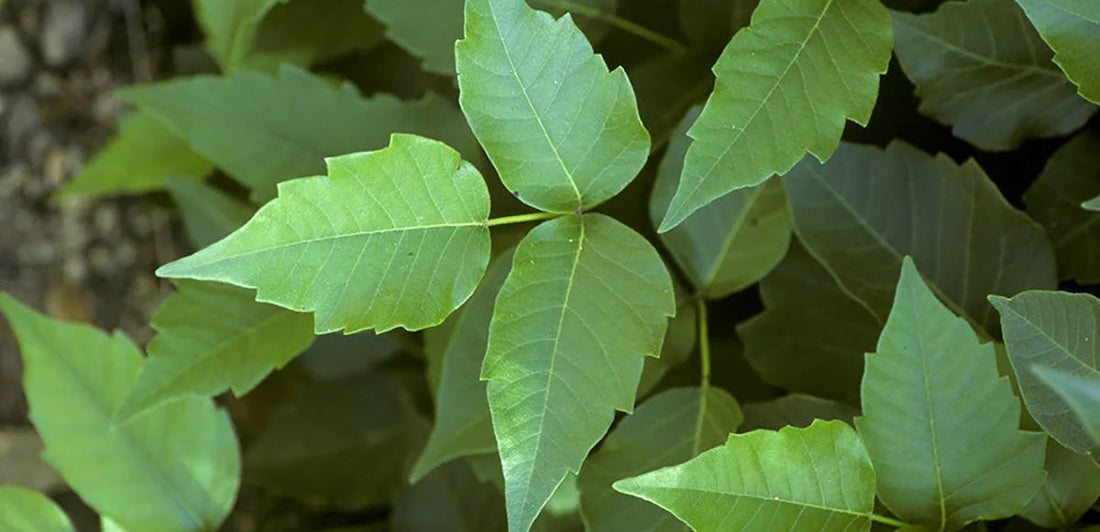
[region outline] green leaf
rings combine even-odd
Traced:
[[[454,45],[461,106],[473,131],[493,163],[506,187],[525,203],[543,211],[569,213],[593,207],[620,192],[636,175],[649,156],[649,136],[640,120],[631,83],[621,68],[611,72],[567,14],[556,21],[548,14],[531,9],[521,0],[467,0],[465,10],[465,38]]]
[[[394,134],[389,148],[328,159],[329,176],[298,179],[280,184],[280,197],[263,206],[247,224],[216,244],[160,268],[159,276],[219,281],[258,290],[256,300],[299,311],[315,311],[317,334],[343,329],[348,334],[370,328],[383,332],[398,326],[413,330],[437,325],[470,296],[480,280],[489,260],[489,194],[479,172],[456,152],[440,142],[412,135]]]
[[[885,149],[844,143],[826,166],[807,159],[794,168],[784,179],[797,234],[810,252],[826,266],[848,293],[865,303],[882,321],[888,316],[903,255],[910,255],[932,287],[954,310],[994,335],[998,325],[997,316],[985,299],[987,294],[1014,294],[1031,288],[1053,288],[1057,279],[1052,248],[1042,228],[1022,213],[1011,207],[973,159],[958,165],[943,153],[933,158],[904,142],[894,141]]]
[[[1039,177],[1028,189],[1023,198],[1030,216],[1045,227],[1056,252],[1060,278],[1074,279],[1083,284],[1100,283],[1100,214],[1080,208],[1082,204],[1100,193],[1100,131],[1088,130],[1073,138],[1052,155]]]
[[[863,355],[873,348],[883,324],[860,303],[848,296],[828,271],[799,245],[794,244],[784,259],[761,283],[760,292],[765,311],[737,326],[737,332],[745,346],[745,357],[754,369],[768,382],[791,390],[839,400],[854,405],[859,404],[859,387],[863,372]]]
[[[225,72],[237,68],[247,55],[261,19],[280,0],[193,0],[196,18],[206,36],[205,43],[207,49]]]
[[[1063,136],[1080,127],[1096,109],[1076,94],[1076,90],[1051,61],[1052,54],[1013,0],[969,0],[965,2],[946,2],[934,13],[919,15],[892,11],[897,57],[903,70],[916,86],[921,101],[920,112],[952,127],[955,135],[986,151],[1016,149],[1025,139]]]
[[[712,299],[718,299],[743,289],[766,275],[786,254],[791,234],[787,203],[781,183],[776,179],[757,186],[735,190],[697,210],[674,229],[658,236],[697,290]],[[691,141],[686,132],[699,115],[700,107],[694,107],[684,118],[661,163],[650,202],[650,216],[655,227],[667,211],[683,166],[683,158]]]
[[[697,320],[696,301],[674,280],[673,285],[676,301],[675,315],[669,321],[659,358],[649,357],[645,358],[636,396],[643,397],[655,388],[670,371],[687,361],[696,345],[698,324]]]
[[[430,94],[419,102],[407,103],[388,95],[379,95],[365,100],[349,82],[336,86],[299,68],[284,66],[275,76],[242,70],[227,77],[199,76],[128,88],[119,92],[120,97],[159,119],[186,140],[192,148],[252,190],[252,199],[261,203],[273,198],[279,181],[323,173],[325,157],[385,147],[392,132],[413,133],[441,140],[463,152],[468,160],[477,160],[477,148],[461,115],[448,103]]]
[[[1048,473],[1042,488],[1020,514],[1037,525],[1053,529],[1070,529],[1100,496],[1100,467],[1088,457],[1073,452],[1060,445],[1055,440],[1047,438],[1045,468]]]
[[[658,232],[668,232],[698,209],[733,190],[758,185],[774,174],[785,174],[807,151],[825,162],[838,146],[846,118],[866,126],[877,96],[879,75],[886,72],[891,50],[891,31],[888,13],[878,0],[794,0],[763,0],[753,13],[751,25],[734,36],[713,68],[718,81],[699,118],[688,132],[694,140],[687,153],[680,183]]]
[[[445,75],[453,75],[455,71],[455,43],[462,35],[464,2],[460,0],[366,0],[365,9],[386,26],[386,36],[411,54],[421,59],[423,68],[429,72]]]
[[[39,492],[18,486],[10,485],[0,485],[0,530],[7,532],[70,532],[74,530],[72,523],[62,510],[51,500]]]
[[[30,419],[46,445],[45,458],[90,507],[130,530],[216,530],[233,505],[239,481],[239,450],[229,417],[209,400],[189,398],[159,406],[123,425],[111,426],[112,415],[141,369],[144,360],[136,346],[120,333],[110,336],[89,326],[52,320],[21,305],[8,295],[0,293],[0,309],[5,313],[20,342],[24,364],[24,387],[30,407]]]
[[[1090,438],[1085,427],[1074,412],[1075,406],[1062,394],[1071,392],[1068,388],[1061,390],[1036,374],[1035,367],[1050,368],[1074,374],[1100,378],[1100,343],[1096,340],[1100,330],[1100,300],[1090,295],[1060,292],[1030,291],[1008,299],[1001,297],[990,297],[990,302],[1000,311],[1006,348],[1019,385],[1024,402],[1035,421],[1061,444],[1077,453],[1097,455],[1100,450],[1100,442]],[[1051,375],[1061,386],[1070,384],[1057,375]]]
[[[759,4],[759,0],[676,0],[677,13],[683,34],[693,43],[703,48],[719,49],[725,46],[736,31],[749,25],[752,13]]]
[[[175,177],[169,177],[164,185],[180,211],[189,239],[196,248],[205,247],[223,238],[247,222],[255,212],[255,208],[251,205],[236,199],[203,182]]]
[[[282,367],[309,346],[314,338],[312,316],[256,302],[250,290],[217,283],[180,281],[178,292],[166,300],[153,317],[150,325],[158,332],[147,348],[149,357],[125,399],[115,414],[115,422],[120,423],[161,403],[183,396],[215,396],[230,388],[236,396],[242,396],[253,388],[274,369]]]
[[[260,21],[243,63],[246,68],[275,71],[281,63],[287,62],[306,67],[351,51],[370,49],[384,40],[382,26],[363,10],[363,0],[289,0],[272,7]]]
[[[746,532],[790,530],[849,531],[870,529],[870,518],[874,505],[875,472],[861,440],[848,425],[838,421],[816,421],[806,429],[787,427],[777,432],[757,431],[746,434],[731,434],[724,446],[714,448],[685,463],[616,482],[615,490],[645,499],[671,512],[698,532],[737,530]]]
[[[1040,365],[1032,368],[1040,380],[1054,391],[1069,407],[1077,422],[1090,437],[1094,446],[1100,446],[1100,379],[1092,374],[1080,375]],[[1089,452],[1094,456],[1098,455],[1095,448]]]
[[[397,495],[393,511],[393,531],[398,532],[433,532],[440,531],[465,532],[502,532],[507,529],[503,495],[493,486],[479,481],[465,461],[457,460],[439,467],[412,486],[405,488]]]
[[[875,352],[868,354],[861,391],[863,416],[855,418],[855,424],[865,443],[877,473],[879,499],[900,519],[936,530],[956,530],[973,521],[1005,518],[1020,512],[1043,483],[1044,435],[1018,430],[1020,407],[1007,378],[998,376],[992,343],[981,344],[970,326],[941,304],[921,278],[911,259],[905,257],[892,309]]]
[[[1100,212],[1100,195],[1093,198],[1082,203],[1081,207],[1087,210]]]
[[[579,477],[582,516],[589,532],[612,531],[685,531],[684,525],[665,512],[640,500],[616,492],[611,487],[615,481],[686,461],[721,443],[742,421],[741,411],[732,396],[718,388],[672,388],[647,400],[613,430],[596,453],[585,462]]]
[[[83,170],[57,192],[56,197],[62,199],[70,197],[117,193],[138,193],[163,188],[169,175],[197,178],[204,177],[213,170],[212,164],[189,149],[186,142],[147,113],[136,111],[125,116],[120,123],[118,132],[110,142],[98,152]]]
[[[245,463],[246,475],[256,483],[276,493],[317,506],[349,511],[389,504],[392,494],[405,483],[412,452],[420,445],[427,430],[426,423],[413,412],[409,391],[393,373],[373,372],[366,375],[313,384],[301,389],[275,412],[267,428],[247,451]]]
[[[453,320],[444,348],[438,354],[440,360],[429,359],[429,364],[441,366],[440,375],[435,395],[436,404],[435,421],[427,443],[413,468],[410,478],[411,482],[418,482],[427,473],[441,464],[457,457],[495,452],[497,445],[493,432],[485,384],[479,378],[488,343],[489,328],[496,298],[511,268],[514,248],[498,257],[477,289],[464,306],[448,320]]]
[[[800,428],[809,426],[815,419],[828,420],[840,420],[851,425],[853,418],[859,414],[859,410],[846,404],[805,394],[795,393],[767,402],[744,404],[743,408],[745,419],[742,431],[746,432],[757,429],[778,430],[786,426],[791,426]]]
[[[1095,103],[1100,103],[1100,64],[1096,59],[1100,53],[1100,5],[1090,0],[1017,0],[1043,39],[1055,52],[1053,60],[1077,87],[1080,94]]]
[[[605,435],[616,410],[631,411],[645,356],[657,356],[675,303],[671,279],[655,249],[633,230],[602,214],[559,217],[537,226],[519,244],[510,273],[497,298],[481,377],[488,380],[488,399],[505,478],[509,523],[511,531],[527,531],[547,500],[570,471],[577,472],[590,449]]]

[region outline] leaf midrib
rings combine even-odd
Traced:
[[[824,506],[806,502],[785,499],[777,496],[768,496],[746,493],[725,492],[717,489],[689,486],[678,486],[673,488],[661,486],[657,489],[662,489],[676,491],[699,492],[713,495],[728,496],[744,498],[767,503],[774,503],[785,504],[828,512],[843,514],[862,518],[871,519],[871,514],[847,509]]]

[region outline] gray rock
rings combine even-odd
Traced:
[[[43,57],[49,66],[60,67],[67,65],[80,55],[87,37],[90,8],[85,2],[77,1],[56,1],[49,3],[44,22],[40,45]]]
[[[33,61],[31,56],[21,41],[15,29],[9,26],[2,26],[0,30],[0,86],[10,86],[19,84],[27,80],[32,70]]]
[[[38,106],[30,96],[23,95],[14,97],[8,110],[7,119],[0,143],[4,148],[9,157],[16,158],[20,153],[26,136],[38,125],[40,118]]]

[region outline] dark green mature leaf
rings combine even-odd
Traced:
[[[1054,254],[1042,228],[1008,204],[974,160],[958,165],[942,154],[934,158],[899,140],[883,149],[844,143],[826,166],[807,158],[784,178],[796,230],[808,250],[831,271],[846,291],[863,302],[883,321],[888,315],[903,255],[911,255],[933,288],[955,309],[990,333],[997,331],[997,316],[985,299],[987,294],[1014,294],[1032,288],[1054,288],[1056,279]]]
[[[1046,455],[1044,468],[1047,474],[1043,487],[1020,514],[1037,525],[1053,529],[1068,529],[1079,519],[1100,496],[1100,467],[1088,457],[1073,452],[1058,444],[1055,440],[1047,438]]]
[[[633,230],[602,214],[560,217],[537,226],[524,238],[516,252],[512,270],[497,298],[481,378],[489,380],[488,399],[505,478],[510,530],[525,532],[569,471],[577,472],[590,449],[605,435],[616,410],[631,411],[645,356],[658,356],[668,319],[676,309],[671,279],[655,249]]]
[[[956,530],[973,521],[1010,517],[1023,509],[1043,483],[1042,469],[1045,437],[1040,433],[1019,431],[1020,406],[1007,378],[998,376],[992,343],[981,344],[968,324],[942,305],[921,278],[911,259],[905,257],[890,316],[878,341],[877,352],[868,354],[861,391],[863,415],[854,422],[870,453],[878,478],[878,497],[900,519],[936,530]]]
[[[492,485],[479,481],[465,461],[459,460],[443,465],[436,469],[412,486],[404,488],[396,497],[392,517],[394,532],[434,532],[441,531],[464,532],[504,532],[507,528],[503,495]]]
[[[1053,60],[1078,87],[1078,93],[1095,103],[1100,103],[1100,63],[1096,60],[1100,53],[1100,4],[1090,0],[1017,0],[1044,40],[1055,52]]]
[[[891,47],[890,18],[878,0],[798,0],[794,1],[762,0],[753,14],[751,25],[734,36],[713,69],[717,78],[715,89],[702,113],[688,133],[694,140],[686,155],[680,183],[658,232],[665,232],[680,224],[689,214],[733,190],[760,184],[775,174],[784,174],[808,151],[824,162],[838,146],[846,117],[864,126],[870,118],[878,92],[878,76],[887,70]]]
[[[800,246],[792,245],[786,257],[761,283],[760,290],[765,309],[762,313],[739,325],[737,331],[745,345],[745,357],[755,370],[769,383],[818,396],[841,400],[852,405],[859,404],[859,387],[863,372],[863,355],[873,349],[883,323],[857,301],[849,297],[828,271]]]
[[[308,67],[321,61],[355,50],[370,49],[384,40],[383,27],[363,10],[363,0],[286,0],[271,8],[260,21],[243,63],[246,68],[269,71],[275,71],[281,63],[286,62]]]
[[[467,160],[476,161],[477,148],[461,115],[449,103],[430,95],[418,102],[406,103],[386,94],[364,99],[350,83],[337,86],[298,68],[286,66],[273,76],[241,70],[228,77],[199,76],[123,89],[118,95],[160,120],[187,141],[192,148],[252,190],[252,199],[262,203],[274,197],[277,183],[288,179],[324,173],[324,157],[385,147],[392,132],[413,133],[441,140],[463,153]]]
[[[650,137],[640,121],[632,87],[622,68],[610,73],[601,57],[594,54],[588,41],[567,15],[555,21],[550,15],[530,8],[521,0],[467,0],[465,10],[465,38],[455,44],[461,107],[470,125],[506,185],[522,201],[540,210],[569,213],[594,207],[621,191],[636,175],[648,157]]]
[[[1097,108],[1076,95],[1075,88],[1051,61],[1052,53],[1025,18],[1023,11],[1011,0],[969,0],[965,2],[946,2],[935,13],[919,15],[893,11],[896,54],[903,70],[916,85],[921,101],[920,112],[951,126],[955,135],[985,150],[1007,150],[1017,148],[1025,139],[1062,136],[1080,127]]]
[[[47,497],[36,491],[18,486],[10,485],[0,485],[0,530],[7,532],[70,532],[74,530],[72,523],[62,510]]]
[[[345,510],[354,510],[389,504],[392,495],[405,483],[411,456],[427,432],[427,424],[413,412],[409,391],[393,373],[373,372],[366,375],[313,384],[302,389],[276,411],[267,429],[248,450],[245,461],[246,475],[260,485],[280,494],[308,503]]]
[[[1090,295],[1060,292],[1030,291],[1008,299],[1001,297],[990,297],[990,301],[1001,314],[1005,343],[1013,369],[1016,375],[1024,402],[1035,421],[1061,444],[1078,453],[1092,453],[1095,457],[1100,449],[1100,442],[1093,440],[1074,412],[1074,407],[1057,389],[1036,374],[1036,366],[1100,378],[1100,343],[1096,342],[1100,330],[1100,300]]]
[[[612,489],[613,482],[659,468],[684,462],[721,443],[742,421],[741,411],[732,396],[718,388],[674,388],[662,392],[645,401],[613,430],[596,453],[585,462],[578,479],[582,515],[589,532],[628,531],[632,532],[683,531],[687,528],[671,515],[641,500],[618,493]]]
[[[767,402],[745,404],[742,408],[746,419],[741,431],[746,432],[757,429],[777,430],[786,426],[807,427],[816,419],[829,420],[840,420],[851,425],[853,418],[859,414],[859,410],[846,404],[805,394],[795,393]]]
[[[786,199],[781,183],[776,179],[763,184],[733,191],[697,210],[674,229],[659,236],[697,291],[712,299],[720,298],[740,290],[759,280],[779,262],[787,252],[791,231]],[[667,210],[683,167],[683,158],[691,142],[687,130],[699,115],[701,108],[695,107],[685,116],[660,165],[650,204],[650,217],[656,227]]]
[[[676,0],[676,6],[681,28],[684,34],[692,43],[705,48],[720,48],[725,46],[736,31],[749,25],[752,14],[760,0]]]
[[[233,505],[239,481],[239,452],[229,417],[209,400],[189,398],[165,404],[121,426],[112,426],[111,417],[144,364],[139,349],[121,333],[110,336],[90,326],[57,321],[40,315],[0,292],[0,309],[5,313],[20,342],[24,364],[24,387],[30,407],[30,419],[46,445],[44,457],[89,506],[130,530],[216,530]]]
[[[382,332],[400,326],[413,331],[439,324],[471,295],[483,275],[489,258],[489,194],[479,172],[456,152],[440,142],[411,135],[394,134],[389,148],[328,159],[329,177],[302,178],[280,184],[280,197],[265,205],[245,226],[214,245],[158,269],[159,276],[217,281],[258,289],[256,301],[273,303],[292,310],[316,312],[316,332],[325,333],[343,329],[347,334],[370,328]]]
[[[224,71],[232,70],[240,65],[247,55],[261,19],[279,0],[238,0],[234,1],[214,0],[194,0],[196,17],[206,36],[205,46]]]
[[[1057,256],[1060,276],[1063,280],[1071,278],[1082,284],[1100,283],[1100,214],[1082,208],[1081,204],[1100,194],[1100,131],[1088,130],[1073,138],[1052,155],[1041,174],[1024,195],[1028,214],[1046,228]]]
[[[212,164],[189,149],[186,142],[151,116],[141,111],[136,111],[125,116],[120,123],[118,133],[105,147],[100,150],[84,169],[58,191],[57,198],[114,193],[137,193],[160,189],[164,186],[168,176],[204,177],[214,169]]]
[[[314,339],[312,315],[287,310],[279,307],[255,302],[252,291],[224,284],[181,280],[178,293],[168,298],[153,317],[151,325],[158,333],[147,347],[149,357],[125,399],[115,413],[115,423],[122,422],[168,400],[186,396],[214,396],[230,388],[236,396],[244,396],[275,368],[281,368],[310,345]]]
[[[252,205],[238,200],[203,182],[170,176],[165,183],[165,187],[180,211],[189,239],[196,248],[205,247],[223,238],[247,222],[257,210]]]
[[[731,434],[724,446],[709,450],[689,462],[616,482],[615,490],[643,498],[671,512],[698,532],[716,532],[729,530],[771,532],[785,530],[849,531],[870,529],[870,516],[874,508],[875,472],[862,442],[850,426],[838,421],[817,421],[805,429],[787,427],[777,432],[757,431],[746,434]]]
[[[677,303],[675,314],[669,321],[659,358],[647,357],[645,360],[637,391],[637,397],[643,397],[656,387],[668,373],[688,360],[696,345],[698,324],[697,319],[696,301],[674,280],[673,285]]]
[[[413,468],[410,478],[412,482],[417,482],[433,469],[456,457],[494,452],[497,448],[486,393],[486,383],[479,378],[488,343],[489,328],[496,298],[511,268],[514,250],[509,250],[498,258],[467,303],[449,320],[453,320],[444,347],[437,353],[429,352],[429,364],[439,367],[439,380],[435,391],[436,411],[435,421],[427,443]]]
[[[1076,374],[1046,366],[1038,366],[1032,368],[1040,380],[1054,391],[1066,403],[1084,432],[1090,437],[1094,446],[1100,446],[1100,378],[1092,374]],[[1093,457],[1097,455],[1095,449],[1089,452]]]

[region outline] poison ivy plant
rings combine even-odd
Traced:
[[[1100,103],[1100,67],[1095,60],[1100,51],[1100,43],[1094,37],[1100,29],[1100,6],[1086,0],[1017,0],[1044,40],[1055,52],[1053,60],[1077,86],[1080,94],[1094,103]]]
[[[14,532],[32,531],[49,532],[70,532],[75,529],[66,514],[49,499],[40,493],[23,487],[8,485],[1,485],[0,490],[0,528]]]
[[[165,184],[165,188],[181,211],[185,228],[192,244],[199,248],[207,246],[226,236],[248,221],[255,212],[254,207],[212,187],[208,184],[190,179],[169,176]]]

